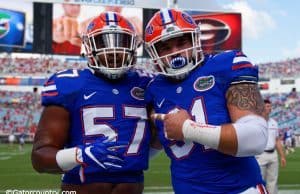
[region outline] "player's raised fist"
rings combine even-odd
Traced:
[[[57,18],[53,20],[53,41],[59,43],[61,43],[67,41],[73,41],[70,43],[75,44],[78,42],[75,40],[79,39],[80,40],[78,29],[78,23],[76,19],[71,17],[63,16],[64,17]],[[80,41],[78,43],[80,46]]]

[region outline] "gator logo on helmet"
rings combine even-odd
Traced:
[[[195,25],[195,23],[191,16],[185,13],[182,13],[182,16],[185,21],[192,25]]]
[[[96,23],[93,22],[89,23],[89,24],[87,28],[87,32],[88,32],[92,31],[95,25],[95,24]]]
[[[147,27],[145,31],[147,34],[152,35],[153,33],[153,27],[154,26],[151,25],[147,26]]]
[[[130,30],[134,31],[135,29],[135,28],[131,22],[127,21],[127,23],[129,27]]]
[[[199,77],[194,83],[194,89],[197,91],[206,91],[210,89],[214,86],[215,82],[215,80],[214,76],[210,75],[208,76]]]
[[[145,93],[144,89],[137,87],[133,87],[131,90],[131,96],[136,99],[139,100],[144,100],[144,91]]]
[[[0,38],[4,37],[9,31],[10,29],[10,15],[9,15],[5,13],[0,13]]]

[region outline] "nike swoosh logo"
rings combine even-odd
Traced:
[[[161,107],[165,100],[165,98],[159,103],[157,103],[158,108],[162,108]]]
[[[88,146],[90,147],[86,147],[85,150],[84,150],[88,157],[98,164],[100,166],[105,169],[107,168],[100,162],[99,162],[91,152],[91,148],[94,146]]]
[[[83,94],[85,95],[83,96],[85,100],[89,99],[90,98],[97,93],[95,92],[92,93],[88,95]]]

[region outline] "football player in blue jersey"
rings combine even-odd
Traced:
[[[148,122],[147,104],[144,99],[144,90],[151,78],[145,74],[132,68],[138,43],[136,32],[130,22],[122,16],[113,12],[103,12],[89,24],[86,32],[83,36],[83,42],[88,60],[88,68],[79,70],[73,69],[55,73],[46,83],[42,92],[42,103],[45,107],[41,116],[35,138],[32,153],[32,165],[38,172],[55,173],[63,173],[61,190],[72,190],[78,193],[125,194],[140,194],[143,190],[143,171],[148,168],[150,137],[150,126]]]
[[[241,193],[246,194],[267,193],[261,176],[259,167],[253,155],[263,152],[267,141],[267,125],[265,120],[261,115],[264,107],[263,101],[257,86],[258,76],[258,70],[241,51],[228,51],[213,55],[204,55],[201,46],[199,27],[189,14],[175,9],[165,9],[156,13],[151,19],[145,29],[145,40],[146,48],[160,74],[151,81],[146,91],[145,99],[153,105],[156,113],[153,117],[158,128],[159,137],[165,151],[171,160],[171,171],[173,188],[176,194],[184,194],[188,193],[199,194],[207,193],[234,194]]]

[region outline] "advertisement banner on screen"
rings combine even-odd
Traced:
[[[32,51],[33,37],[33,4],[30,2],[25,2],[21,0],[14,0],[13,2],[4,0],[0,0],[0,51],[9,52],[15,52],[13,51],[22,52],[28,52]]]
[[[84,53],[84,48],[81,46],[82,44],[80,37],[87,27],[90,22],[102,12],[107,11],[111,11],[118,12],[126,18],[132,23],[141,39],[142,39],[143,35],[143,8],[128,8],[113,6],[94,6],[74,4],[54,4],[53,7],[52,37],[52,52],[56,54],[79,55]],[[140,47],[137,52],[137,56],[142,56],[143,49],[144,48]]]
[[[190,13],[196,22],[196,23],[200,25],[201,35],[202,49],[207,53],[216,52],[220,52],[226,50],[231,50],[235,49],[242,50],[242,36],[241,17],[241,13],[212,13],[204,12],[186,11]]]

